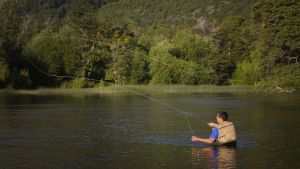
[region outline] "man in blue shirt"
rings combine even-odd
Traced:
[[[215,143],[218,145],[225,145],[229,143],[236,143],[236,138],[237,140],[234,124],[231,122],[227,121],[228,119],[228,115],[226,112],[220,111],[222,112],[218,112],[216,118],[217,123],[208,123],[209,126],[213,128],[212,131],[211,136],[210,134],[209,138],[202,138],[194,136],[192,136],[191,140],[194,142],[201,142],[210,144]]]

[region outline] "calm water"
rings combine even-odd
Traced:
[[[257,169],[274,168],[299,168],[300,144],[300,93],[290,94],[263,95],[255,94],[177,94],[151,95],[157,99],[189,113],[189,120],[196,135],[205,137],[209,135],[210,129],[199,120],[211,121],[215,119],[215,111],[224,110],[228,112],[231,120],[237,124],[238,139],[238,145],[236,149],[220,147],[213,147],[202,144],[195,144],[190,141],[192,132],[187,125],[183,114],[173,111],[163,106],[139,96],[131,94],[91,95],[33,95],[1,94],[0,99],[0,169],[19,169],[26,168],[30,169],[53,168],[80,168],[85,169],[102,168],[139,169],[143,168],[160,169],[170,168],[174,169],[191,168],[253,168]]]

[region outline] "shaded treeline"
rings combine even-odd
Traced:
[[[168,1],[128,0],[79,0],[75,1],[67,0],[11,0],[1,0],[0,9],[0,87],[33,88],[41,86],[56,87],[89,87],[105,84],[88,81],[79,78],[86,78],[122,84],[214,84],[218,85],[237,84],[254,85],[261,88],[292,87],[300,87],[300,68],[299,64],[300,46],[300,2],[295,0],[287,1],[282,0],[244,1],[227,0],[223,1],[208,1],[190,0],[186,1],[172,0]],[[47,75],[69,76],[78,78],[61,77],[59,78]]]

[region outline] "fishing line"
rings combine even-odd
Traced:
[[[117,87],[123,88],[122,89],[136,94],[144,97],[148,99],[161,105],[165,106],[174,111],[180,113],[184,115],[185,119],[187,122],[188,126],[192,132],[194,136],[195,134],[193,128],[192,128],[185,112],[175,107],[163,102],[159,100],[146,95],[131,89],[130,89],[120,86]],[[204,122],[205,124],[207,123],[205,122]]]
[[[141,96],[146,98],[161,105],[165,106],[174,111],[179,113],[183,114],[188,125],[193,134],[194,136],[195,134],[193,128],[191,126],[187,116],[186,112],[183,111],[175,107],[165,103],[146,95],[134,90],[130,89],[127,88],[119,85],[116,86],[118,87],[129,92],[134,93]],[[68,76],[52,75],[47,73],[39,68],[38,66],[33,63],[31,59],[28,59],[29,61],[37,70],[45,75],[52,77],[56,77],[65,78],[75,79],[80,77]],[[101,80],[86,78],[81,77],[79,78],[83,79],[91,81],[96,81],[101,82]],[[112,83],[111,83],[103,81],[105,83],[110,84],[114,84]],[[202,120],[201,121],[206,124],[206,122]]]
[[[188,119],[187,115],[188,113],[181,110],[175,107],[161,101],[157,99],[153,98],[135,90],[129,89],[125,87],[118,85],[114,85],[120,88],[129,92],[134,93],[150,100],[156,103],[169,108],[170,109],[178,113],[183,114],[188,125],[193,134],[194,136],[195,134],[195,133]],[[61,78],[65,78],[74,79],[79,78],[91,81],[103,82],[111,85],[112,83],[100,80],[89,78],[84,77],[66,76],[60,75],[50,74],[46,72],[41,69],[35,64],[33,62],[28,56],[27,58],[29,61],[38,71],[47,76]],[[107,44],[94,40],[86,38],[67,37],[65,36],[42,36],[38,38],[68,38],[78,40],[90,41],[93,42],[107,45]],[[179,69],[172,66],[170,65],[153,58],[154,57],[150,57],[151,59],[155,61],[163,64],[167,66],[171,67],[175,69]],[[196,119],[200,120],[206,126],[207,122],[199,118]]]

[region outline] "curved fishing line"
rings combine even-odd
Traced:
[[[193,134],[194,135],[195,135],[194,131],[190,124],[189,119],[188,121],[187,114],[185,112],[177,108],[166,103],[162,102],[159,100],[146,95],[131,89],[130,89],[120,86],[117,87],[123,88],[122,89],[136,94],[144,97],[152,101],[157,103],[158,104],[165,106],[174,111],[179,113],[183,114],[188,125],[188,126],[192,132]],[[204,123],[206,123],[205,121]]]
[[[186,121],[189,127],[193,133],[194,135],[194,131],[192,128],[187,116],[189,113],[183,111],[175,107],[161,101],[153,98],[144,94],[131,89],[126,88],[118,85],[118,87],[122,89],[141,96],[146,98],[152,101],[169,108],[170,109],[174,111],[184,115]],[[30,63],[39,71],[45,75],[52,77],[66,78],[73,79],[79,78],[91,81],[94,81],[101,82],[101,80],[94,79],[82,77],[66,76],[50,74],[42,70],[36,65],[33,62],[29,57],[27,57]],[[103,44],[109,46],[111,45],[105,43],[94,40],[93,39],[85,38],[70,37],[64,36],[42,36],[37,38],[67,38],[77,40],[81,40],[88,41],[100,44]],[[171,65],[167,64],[152,57],[148,57],[154,61],[158,62],[167,66],[171,67],[175,69],[178,69],[178,68],[175,67]],[[199,120],[206,125],[207,123],[207,122],[201,119],[202,118],[196,118]],[[114,84],[104,81],[102,82],[109,84]],[[184,71],[179,69],[181,72],[188,73]]]
[[[135,90],[130,89],[122,86],[117,86],[120,88],[124,90],[128,91],[132,93],[134,93],[150,100],[156,103],[169,108],[170,109],[178,113],[183,114],[188,125],[188,126],[192,132],[194,136],[195,134],[195,133],[188,119],[188,113],[181,110],[173,106],[171,106],[171,105],[154,98],[146,95],[142,93]],[[199,119],[202,123],[200,124],[204,123],[202,124],[206,126],[207,122],[199,118],[196,119]],[[105,83],[112,84],[108,82],[107,82]]]
[[[35,64],[33,62],[28,56],[27,58],[31,65],[41,73],[47,76],[59,78],[65,78],[74,79],[79,78],[84,79],[90,81],[98,81],[100,82],[101,80],[86,78],[82,77],[66,76],[60,75],[50,74],[42,70]]]
[[[193,134],[194,136],[195,134],[195,133],[188,119],[187,114],[187,113],[177,108],[166,103],[162,102],[159,100],[146,95],[134,90],[126,88],[126,87],[121,86],[117,85],[117,87],[118,87],[129,92],[139,95],[159,104],[165,106],[174,111],[179,113],[183,114],[188,125]],[[30,58],[28,58],[29,62],[40,72],[45,75],[52,77],[67,78],[74,79],[79,78],[91,81],[96,81],[101,82],[101,80],[86,78],[81,77],[67,76],[53,75],[46,72],[42,70],[36,65],[34,64]],[[114,84],[104,81],[102,82],[109,84]],[[206,124],[206,122],[201,119],[198,120],[200,120],[204,123]]]

